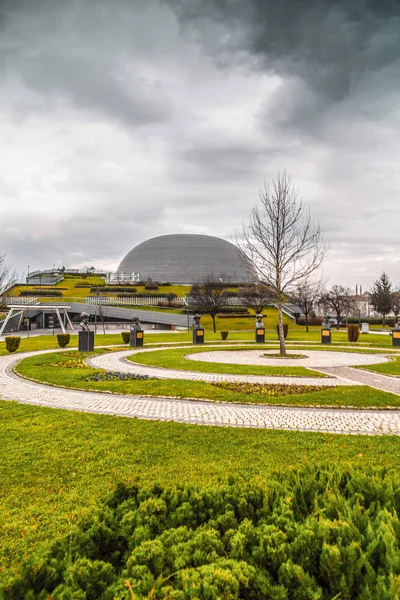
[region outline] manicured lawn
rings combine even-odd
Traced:
[[[276,397],[253,395],[221,388],[204,382],[195,381],[163,380],[149,380],[99,381],[86,381],[89,376],[100,371],[92,369],[82,364],[83,368],[71,368],[72,361],[81,363],[78,353],[63,352],[29,357],[17,365],[16,371],[26,377],[45,383],[67,387],[96,391],[107,391],[119,394],[148,395],[203,399],[230,402],[298,405],[345,406],[400,406],[400,400],[398,396],[363,386],[346,386],[326,389],[305,394],[295,394]],[[94,353],[104,352],[99,350]]]
[[[73,529],[78,519],[89,512],[97,502],[120,481],[131,482],[138,479],[142,482],[205,484],[225,480],[231,475],[242,477],[248,481],[258,478],[266,481],[272,470],[296,466],[312,461],[323,464],[347,464],[357,466],[384,466],[397,473],[400,462],[400,439],[392,437],[351,436],[193,426],[172,423],[152,422],[26,406],[10,402],[0,402],[1,443],[0,447],[1,533],[0,557],[3,575],[17,567],[21,560],[49,539],[62,536]]]
[[[180,349],[170,348],[170,349],[139,353],[129,358],[132,362],[142,364],[172,369],[213,373],[256,375],[311,377],[321,377],[321,373],[302,367],[259,366],[257,365],[237,365],[221,363],[203,362],[185,359],[185,355],[190,354],[196,354],[209,351],[209,349],[200,348]],[[239,347],[237,349],[249,350],[249,347]]]
[[[85,285],[94,286],[104,284],[104,279],[98,276],[89,276],[85,278],[79,277],[68,277],[63,278],[65,279],[54,286],[43,285],[42,288],[57,290],[62,292],[62,297],[54,298],[50,298],[46,296],[37,296],[41,302],[50,302],[65,301],[68,299],[74,299],[81,300],[90,294],[90,287],[84,288],[75,287],[78,285]],[[40,279],[38,278],[37,283],[32,286],[15,286],[9,291],[8,295],[13,296],[19,296],[20,291],[28,291],[40,289]],[[59,288],[67,288],[65,289],[59,290]]]
[[[378,373],[396,376],[400,377],[400,356],[391,357],[393,360],[391,362],[365,366],[360,367],[360,368]]]

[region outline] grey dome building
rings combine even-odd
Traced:
[[[225,282],[239,283],[256,281],[256,272],[244,255],[235,245],[225,240],[213,236],[190,234],[173,234],[152,238],[136,246],[126,255],[118,266],[117,273],[132,274],[139,280],[146,281],[150,278],[153,281],[185,284],[200,283],[206,277],[211,276],[217,280],[221,279]]]

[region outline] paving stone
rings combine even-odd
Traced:
[[[170,421],[211,426],[225,426],[318,432],[379,435],[400,435],[400,411],[329,409],[234,404],[230,403],[210,403],[185,399],[157,398],[62,389],[31,382],[16,375],[12,370],[17,361],[33,354],[55,352],[50,350],[36,353],[25,353],[0,357],[0,394],[3,399],[14,400],[22,403],[48,407],[153,420]],[[120,354],[128,354],[133,351],[101,355],[106,358],[116,357]],[[119,365],[125,364],[120,361]],[[222,380],[227,378],[223,375]]]

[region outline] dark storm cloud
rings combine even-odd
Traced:
[[[399,173],[400,2],[353,0],[135,0],[0,0],[0,196],[8,217],[0,223],[0,250],[8,253],[19,270],[38,268],[61,262],[67,266],[94,264],[112,269],[129,249],[147,238],[168,233],[206,233],[230,239],[257,199],[258,189],[280,169],[286,169],[321,225],[332,248],[329,269],[352,284],[352,268],[359,274],[399,255],[397,238]]]
[[[244,2],[240,0],[170,0],[185,27],[193,28],[204,49],[228,66],[235,62],[248,61],[250,55],[252,68],[269,71],[286,77],[289,83],[276,96],[269,112],[275,112],[277,122],[290,127],[297,124],[305,129],[318,122],[318,115],[332,104],[344,101],[365,85],[365,79],[371,81],[376,73],[385,69],[398,80],[400,51],[400,3],[396,0],[310,0],[303,2],[296,0],[248,0]]]
[[[66,3],[55,0],[36,0],[32,1],[3,2],[0,9],[3,34],[0,39],[0,66],[4,79],[13,82],[18,82],[41,97],[46,108],[69,103],[79,110],[91,110],[94,114],[99,113],[111,119],[119,120],[125,125],[134,126],[166,122],[171,117],[172,107],[166,94],[160,99],[159,83],[148,76],[145,70],[132,68],[136,51],[140,56],[144,33],[140,31],[140,18],[135,20],[128,2],[120,0],[113,6],[102,1],[97,3],[72,0]],[[143,0],[138,0],[135,5],[143,18],[143,28],[150,16]],[[22,97],[15,108],[20,112],[25,101]],[[37,97],[27,108],[41,106]]]

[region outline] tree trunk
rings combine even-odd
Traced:
[[[383,326],[384,328],[386,324],[385,321],[385,314],[383,314]]]
[[[280,298],[279,298],[277,303],[278,307],[278,316],[279,332],[280,354],[280,355],[285,356],[286,356],[286,352],[284,336],[283,321],[282,306],[282,302]]]
[[[309,332],[308,317],[308,313],[306,313],[305,316],[306,332]]]
[[[337,316],[337,322],[336,329],[339,330],[340,326],[340,313],[337,313],[336,318]]]
[[[212,316],[213,324],[213,330],[215,334],[216,332],[216,324],[215,315],[213,314],[214,315],[210,315]]]

